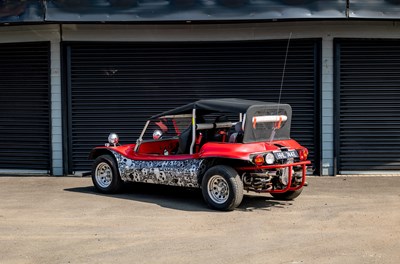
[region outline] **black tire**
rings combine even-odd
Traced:
[[[205,174],[202,180],[202,192],[204,199],[209,206],[214,209],[219,210],[226,211],[230,211],[236,208],[242,202],[243,196],[243,184],[237,172],[232,168],[228,166],[222,165],[216,165],[218,166],[211,167]]]
[[[99,192],[104,193],[110,194],[111,193],[115,193],[119,192],[122,188],[123,182],[120,177],[115,159],[109,155],[102,155],[97,157],[94,162],[92,166],[92,180],[95,187]]]
[[[271,193],[271,195],[275,198],[279,200],[293,200],[299,196],[302,192],[303,191],[303,187],[299,189],[294,191],[289,191],[282,193]]]

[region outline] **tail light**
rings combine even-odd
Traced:
[[[307,160],[308,156],[309,153],[307,148],[303,148],[299,150],[298,151],[300,160],[302,161]]]
[[[264,156],[260,154],[258,155],[257,155],[253,158],[253,162],[258,166],[260,166],[264,164],[265,160],[264,161]]]

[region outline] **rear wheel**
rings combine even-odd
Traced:
[[[299,196],[303,190],[303,187],[299,189],[294,191],[289,191],[282,193],[271,193],[272,196],[277,199],[282,200],[293,200]]]
[[[236,171],[232,168],[228,166],[222,165],[217,165],[217,166],[210,168],[205,174],[202,180],[202,193],[205,200],[210,207],[214,209],[228,211],[232,210],[238,206],[241,202],[243,198],[243,184],[239,176]]]
[[[103,193],[115,193],[121,190],[123,183],[119,175],[116,162],[112,156],[108,155],[104,155],[97,157],[92,166],[92,179],[93,183],[97,190]]]

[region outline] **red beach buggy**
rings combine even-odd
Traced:
[[[238,99],[213,99],[197,101],[151,117],[147,122],[136,144],[119,145],[117,134],[110,134],[106,146],[94,148],[90,154],[90,158],[95,160],[92,167],[92,180],[98,191],[105,193],[115,193],[121,189],[123,182],[130,181],[200,188],[206,202],[211,208],[219,210],[232,210],[241,203],[244,191],[265,192],[279,199],[293,199],[300,195],[306,179],[306,165],[311,164],[307,160],[308,150],[290,137],[291,109],[290,105]]]

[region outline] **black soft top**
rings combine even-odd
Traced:
[[[196,116],[200,116],[212,113],[246,113],[245,127],[244,132],[243,143],[257,142],[270,140],[273,133],[272,138],[279,140],[290,139],[290,131],[292,111],[290,105],[286,104],[281,104],[252,100],[248,100],[232,98],[226,98],[224,99],[218,99],[200,100],[151,117],[151,119],[156,119],[163,116],[186,114],[191,114],[193,109],[196,109]],[[268,116],[282,115],[287,116],[287,119],[278,130],[274,128],[274,123],[270,122],[254,124],[253,117]]]
[[[267,106],[270,108],[279,105],[274,103],[258,101],[254,100],[248,100],[233,98],[224,98],[222,99],[211,99],[201,100],[191,103],[185,105],[153,116],[152,115],[151,119],[156,119],[160,117],[168,115],[191,114],[193,109],[196,109],[196,115],[203,115],[211,113],[219,112],[224,113],[246,113],[248,109],[252,106],[256,105],[261,106]]]

